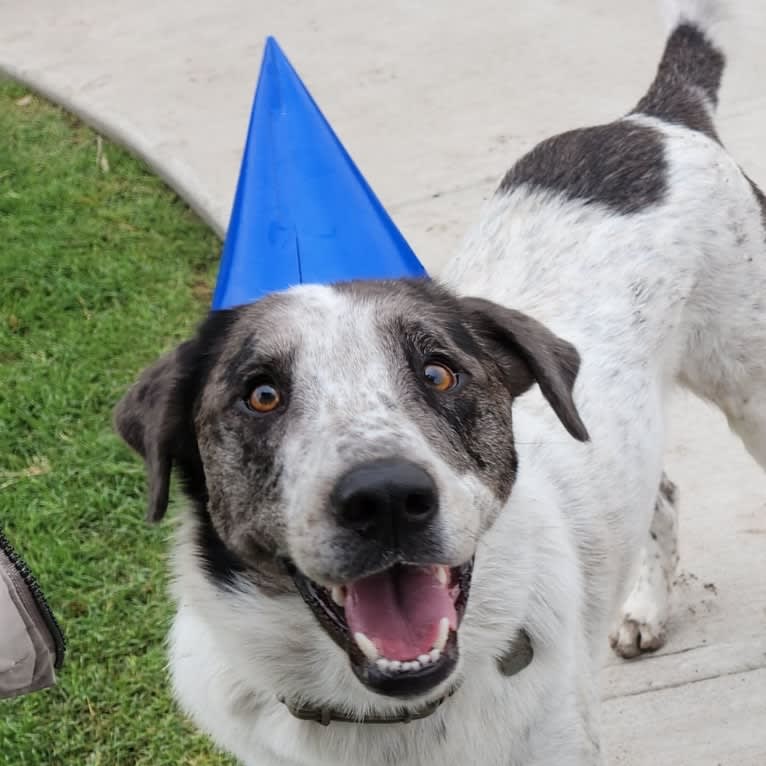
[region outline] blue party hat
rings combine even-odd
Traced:
[[[330,283],[355,279],[412,277],[425,276],[425,270],[351,159],[273,37],[267,40],[247,136],[240,175],[213,300],[213,309],[223,309],[255,301],[263,295],[302,283]]]

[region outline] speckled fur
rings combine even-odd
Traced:
[[[468,451],[442,441],[453,427],[449,417],[417,397],[396,330],[404,287],[365,296],[365,288],[302,287],[272,300],[270,309],[247,307],[252,319],[225,328],[223,348],[215,342],[196,420],[201,452],[166,441],[188,482],[196,511],[184,516],[176,541],[174,592],[178,607],[170,639],[171,670],[177,698],[200,727],[248,766],[437,766],[476,763],[486,766],[596,766],[603,763],[599,734],[599,671],[614,618],[613,643],[622,654],[657,648],[664,636],[669,582],[677,560],[677,497],[663,470],[666,406],[678,382],[721,408],[752,454],[766,468],[766,290],[766,250],[761,205],[749,181],[709,130],[678,115],[712,116],[714,99],[709,87],[717,64],[706,69],[705,82],[682,88],[680,112],[665,81],[651,111],[624,117],[613,135],[650,137],[645,168],[633,167],[635,178],[653,179],[637,204],[616,203],[609,180],[598,174],[619,165],[619,156],[603,163],[592,153],[575,161],[590,168],[586,193],[566,173],[547,184],[538,168],[556,166],[556,156],[534,159],[535,173],[517,173],[490,202],[480,222],[442,276],[453,295],[480,297],[534,318],[578,349],[580,362],[571,405],[591,435],[588,442],[574,440],[538,386],[503,400],[487,378],[488,360],[470,362],[487,390],[486,402],[507,402],[498,417],[485,417],[492,436],[466,436],[487,460],[500,451],[498,475],[484,470]],[[354,676],[344,655],[293,592],[266,594],[246,569],[259,566],[246,530],[262,530],[272,550],[285,546],[312,577],[333,581],[345,556],[320,502],[337,468],[358,457],[396,448],[425,462],[435,475],[445,504],[441,555],[456,562],[477,553],[472,592],[460,634],[459,690],[431,717],[408,725],[323,727],[292,718],[276,697],[332,705],[357,715],[398,710],[403,703],[369,692]],[[280,351],[295,388],[296,417],[258,437],[275,459],[243,474],[242,432],[227,409],[240,364],[257,355],[251,342]],[[161,362],[150,404],[130,394],[117,419],[124,434],[147,458],[155,486],[163,489],[164,453],[146,442],[165,433],[141,422],[143,407],[156,424],[179,427],[172,394],[182,373]],[[510,679],[497,672],[497,659],[521,627],[530,635],[535,654],[532,665]],[[693,25],[707,36],[714,0],[678,0],[672,26]],[[215,558],[229,578],[211,577],[199,532],[209,511],[224,545]],[[406,313],[443,329],[454,308],[442,313],[422,295]],[[260,499],[251,489],[265,480],[256,472],[265,470],[284,489]],[[251,563],[240,570],[227,559],[229,548]],[[211,492],[192,480],[203,463]],[[594,152],[586,140],[575,151]]]
[[[672,588],[679,559],[678,544],[678,489],[667,477],[663,476],[652,517],[649,536],[640,554],[639,573],[632,590],[621,609],[621,617],[610,635],[610,644],[619,655],[627,659],[633,658],[644,652],[655,651],[663,646],[666,640],[666,629],[669,613]]]

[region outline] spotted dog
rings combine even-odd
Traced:
[[[713,120],[724,61],[714,31],[717,2],[675,2],[669,36],[655,81],[633,111],[609,124],[576,130],[543,141],[508,172],[479,224],[437,282],[415,280],[300,286],[239,308],[211,313],[194,337],[149,368],[117,407],[116,424],[124,439],[146,459],[151,521],[166,513],[171,468],[176,470],[190,503],[175,534],[174,558],[176,613],[170,637],[170,665],[177,699],[199,726],[248,766],[438,766],[473,763],[489,766],[591,766],[601,763],[598,676],[611,627],[614,649],[627,656],[662,646],[677,549],[676,489],[662,471],[667,402],[677,383],[718,406],[755,458],[766,467],[766,208],[763,195],[721,145]]]

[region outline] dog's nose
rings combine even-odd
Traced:
[[[356,466],[340,478],[332,493],[331,502],[339,523],[364,537],[388,544],[395,544],[409,533],[420,531],[438,514],[438,496],[434,481],[426,471],[415,463],[400,459],[381,459]]]

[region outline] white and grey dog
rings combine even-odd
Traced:
[[[668,397],[677,382],[720,407],[755,458],[766,467],[766,208],[765,198],[722,147],[712,122],[724,60],[711,31],[716,2],[679,2],[657,77],[633,112],[609,124],[571,131],[543,142],[509,170],[477,229],[437,283],[413,280],[298,287],[247,306],[211,314],[194,337],[147,370],[118,406],[119,433],[147,460],[151,520],[165,514],[171,468],[175,465],[190,501],[174,547],[176,615],[169,644],[177,699],[201,728],[248,766],[422,766],[477,763],[486,766],[592,766],[599,763],[599,672],[610,626],[614,649],[627,656],[662,645],[676,558],[675,488],[662,474]]]

